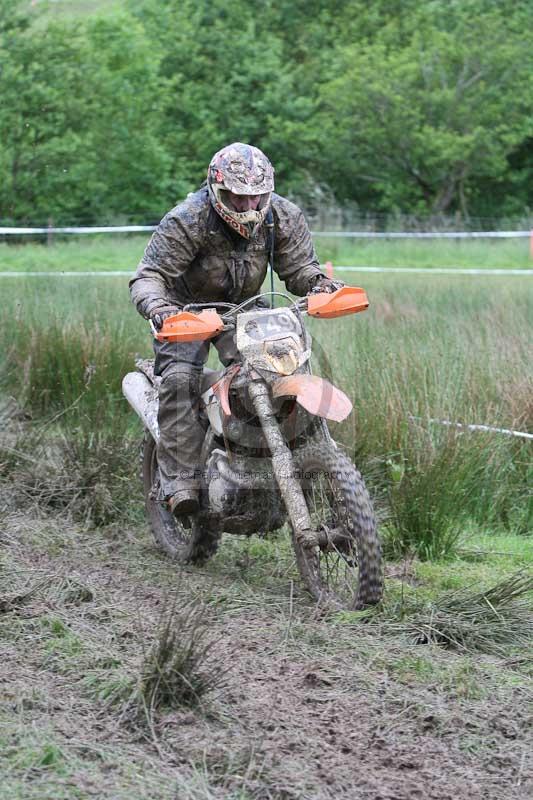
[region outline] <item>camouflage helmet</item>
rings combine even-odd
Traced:
[[[246,238],[252,238],[265,218],[270,204],[272,191],[274,190],[274,170],[269,160],[262,151],[253,146],[237,142],[224,147],[213,156],[208,169],[207,183],[211,202],[215,210],[230,227]],[[258,209],[239,212],[233,208],[228,195],[229,192],[240,195],[261,195]]]

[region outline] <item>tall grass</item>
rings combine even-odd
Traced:
[[[532,530],[531,443],[496,434],[459,431],[430,423],[431,418],[530,430],[533,426],[533,379],[529,356],[529,334],[533,302],[526,278],[409,277],[368,275],[363,282],[372,303],[369,312],[336,320],[310,321],[315,341],[315,369],[319,368],[353,397],[354,413],[344,425],[333,429],[334,436],[343,441],[382,504],[389,552],[396,555],[411,549],[427,559],[451,554],[468,520],[490,529],[502,527],[517,532]],[[81,446],[89,447],[91,431],[103,436],[127,429],[133,414],[121,396],[120,380],[132,366],[136,351],[149,356],[151,345],[147,327],[129,304],[125,279],[59,278],[5,279],[2,285],[14,304],[0,315],[0,391],[15,398],[37,425],[49,425],[49,430],[76,431]]]
[[[132,512],[132,484],[137,485],[140,426],[121,394],[121,381],[124,374],[133,368],[135,352],[149,353],[150,337],[130,324],[136,313],[127,304],[125,291],[114,291],[120,284],[106,288],[81,282],[71,283],[40,278],[38,282],[8,282],[10,292],[15,301],[15,314],[5,309],[0,318],[0,394],[9,399],[8,409],[21,411],[27,422],[10,431],[4,428],[0,437],[0,480],[10,480],[17,487],[11,499],[15,506],[27,507],[36,503],[44,510],[60,511],[85,524],[101,525],[123,519]]]
[[[147,356],[150,352],[150,339],[147,329],[130,305],[123,280],[111,278],[108,284],[96,284],[89,279],[81,278],[75,281],[45,278],[31,282],[5,281],[6,295],[15,297],[15,314],[5,308],[0,317],[0,386],[4,394],[12,395],[30,413],[37,418],[62,413],[74,420],[89,416],[100,423],[108,423],[127,412],[127,404],[122,401],[120,388],[123,375],[134,367],[134,355],[139,352]]]
[[[373,305],[367,314],[331,322],[317,322],[312,329],[323,348],[322,365],[329,358],[327,373],[351,394],[354,404],[353,417],[337,432],[386,506],[389,551],[396,555],[412,549],[424,558],[451,555],[468,518],[479,525],[525,532],[532,530],[533,512],[530,488],[532,475],[531,441],[511,439],[497,433],[463,432],[433,424],[430,419],[480,423],[529,431],[533,426],[532,404],[533,377],[529,357],[528,329],[533,310],[527,284],[501,280],[479,281],[457,278],[414,279],[370,277],[364,282]]]

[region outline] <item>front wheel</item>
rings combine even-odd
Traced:
[[[157,543],[169,557],[181,563],[202,564],[216,552],[221,534],[210,531],[203,527],[197,516],[184,518],[182,522],[175,518],[167,508],[161,493],[156,443],[150,435],[146,433],[142,454],[142,477],[146,509],[152,533]]]
[[[295,464],[311,520],[313,530],[317,532],[320,543],[318,547],[311,548],[297,539],[293,530],[293,543],[300,574],[311,595],[320,603],[337,607],[360,609],[376,604],[381,600],[383,588],[381,550],[371,501],[361,476],[347,457],[337,449],[324,442],[306,446],[294,454]]]

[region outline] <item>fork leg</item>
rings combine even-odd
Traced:
[[[268,387],[262,380],[256,380],[249,383],[248,390],[272,456],[273,471],[297,538],[306,547],[313,548],[318,546],[318,539],[317,532],[313,531],[307,506],[300,483],[295,474],[292,453],[284,440],[273,410]]]

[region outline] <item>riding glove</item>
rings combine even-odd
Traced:
[[[324,275],[319,275],[314,286],[306,294],[311,295],[322,293],[332,293],[345,286],[345,283],[341,281],[328,278]]]

